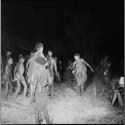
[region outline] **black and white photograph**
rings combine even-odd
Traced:
[[[0,103],[0,116],[1,124],[124,124],[125,120],[124,119],[124,0],[1,0],[1,68]]]

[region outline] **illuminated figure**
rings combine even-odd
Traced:
[[[5,69],[3,76],[3,81],[5,85],[6,91],[6,100],[7,98],[9,93],[9,89],[11,92],[13,87],[12,84],[12,67],[13,61],[11,57],[8,57],[6,64]]]
[[[49,85],[48,91],[50,96],[52,96],[53,92],[53,88],[54,76],[56,75],[57,77],[57,67],[55,58],[52,57],[53,55],[52,51],[48,51],[47,59],[48,63],[47,69],[48,69],[52,78],[52,84]]]
[[[35,107],[33,108],[35,108],[36,124],[40,124],[42,119],[43,119],[43,115],[47,123],[49,123],[49,117],[47,109],[48,95],[48,85],[51,84],[52,84],[52,78],[48,69],[46,69],[46,67],[48,64],[47,60],[44,55],[43,52],[43,44],[41,43],[37,43],[36,47],[35,48],[36,52],[34,54],[32,58],[32,60],[29,66],[29,67],[28,71],[29,69],[27,76],[28,74],[28,81],[30,82],[31,86],[31,96],[30,103],[35,101],[36,103]]]
[[[80,94],[81,94],[84,88],[85,83],[87,80],[87,67],[85,66],[88,66],[91,70],[93,73],[94,71],[91,67],[84,59],[80,58],[80,54],[76,54],[74,55],[75,61],[73,64],[73,66],[74,70],[72,72],[74,73],[78,88],[79,88]]]
[[[24,61],[25,61],[23,56],[20,56],[19,59],[19,61],[15,67],[14,72],[14,80],[13,81],[17,83],[17,88],[15,94],[15,100],[21,88],[21,83],[23,85],[24,89],[24,95],[23,93],[24,97],[26,97],[27,91],[27,86],[23,73],[24,75]]]
[[[37,87],[40,93],[43,90],[40,90],[44,87],[47,87],[48,89],[48,82],[49,84],[52,83],[52,78],[48,69],[46,69],[46,67],[48,64],[47,60],[43,53],[43,45],[42,43],[38,43],[35,48],[36,50],[36,51],[33,56],[29,66],[27,75],[28,77],[28,82],[30,83],[31,87],[31,102],[32,100],[35,101],[35,94]]]

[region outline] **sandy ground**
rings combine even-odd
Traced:
[[[100,97],[95,98],[93,90],[93,86],[91,85],[82,96],[78,96],[80,95],[73,89],[65,84],[63,84],[60,86],[55,88],[55,92],[53,98],[49,100],[48,109],[50,119],[53,124],[102,124],[122,124],[121,120],[123,120],[123,110],[119,108],[116,108],[112,107],[110,101],[107,99]],[[22,96],[18,96],[17,100],[13,101],[12,97],[11,97],[6,101],[2,99],[1,102],[1,111],[2,123],[5,124],[35,124],[35,121],[34,110],[30,104],[29,103],[29,98],[23,98]],[[98,81],[93,81],[96,82]]]

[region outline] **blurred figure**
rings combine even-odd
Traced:
[[[107,62],[107,66],[106,66],[104,71],[103,72],[104,78],[106,83],[109,82],[109,81],[111,77],[111,62]]]
[[[1,84],[5,83],[4,82],[3,80],[4,70],[4,60],[2,54],[1,56]]]
[[[47,87],[49,87],[48,90],[50,96],[54,95],[53,94],[53,85],[55,74],[57,77],[57,69],[56,60],[52,57],[53,55],[52,51],[48,51],[47,58],[48,64],[47,68],[49,71],[52,78],[52,84]]]
[[[61,79],[62,74],[61,76],[62,68],[62,61],[59,61],[57,57],[55,57],[56,64],[57,68],[56,75],[57,81],[61,82],[61,81],[62,77]]]
[[[28,71],[31,61],[32,63],[33,56],[33,52],[31,52],[30,55],[29,54],[27,59],[26,66],[26,77],[27,83],[29,83],[27,73],[28,75]]]
[[[108,58],[108,56],[105,56],[105,58],[101,60],[101,72],[103,73],[107,66]]]
[[[114,93],[113,96],[112,100],[112,104],[113,106],[118,99],[119,106],[120,105],[122,108],[124,105],[124,100],[123,102],[124,96],[124,77],[117,77],[119,76],[115,77],[117,76],[113,77],[112,81],[111,82],[112,88]],[[123,98],[122,96],[123,94]]]
[[[87,80],[87,67],[85,66],[88,66],[91,70],[93,73],[94,71],[91,67],[84,59],[80,58],[80,54],[75,54],[74,57],[75,60],[73,64],[73,70],[74,68],[73,73],[74,73],[78,88],[79,88],[80,94],[81,94],[84,88],[85,83]]]
[[[29,56],[27,61],[26,66],[27,74],[28,72],[29,66],[32,66],[30,65],[33,59],[34,53],[32,51]]]
[[[34,105],[35,111],[36,124],[40,124],[42,122],[40,121],[42,118],[44,114],[45,119],[48,125],[49,123],[49,117],[47,109],[48,97],[48,85],[51,84],[52,84],[52,78],[50,74],[48,69],[46,69],[46,67],[48,64],[47,60],[44,55],[43,52],[43,44],[41,43],[37,43],[36,47],[35,48],[36,52],[34,53],[33,58],[29,66],[28,77],[29,81],[31,85],[31,97],[30,102],[35,101],[36,103],[35,107]],[[41,115],[42,113],[42,117]]]
[[[11,51],[7,51],[6,54],[6,59],[10,59],[8,58],[11,57]]]
[[[57,74],[57,67],[55,58],[53,58],[53,54],[52,51],[48,51],[47,59],[48,63],[47,69],[48,68],[50,72],[50,73],[53,78],[54,81],[54,74]]]
[[[59,59],[57,57],[53,58],[55,59],[57,69],[56,67],[56,70],[55,75],[58,82],[62,81],[61,80],[61,76],[60,73],[62,70],[62,62],[57,60]]]
[[[33,55],[35,54],[32,52],[30,53],[30,55],[28,56],[27,62],[26,62],[26,81],[29,87],[29,90],[28,90],[28,95],[30,95],[31,94],[31,85],[29,80],[30,80],[30,78],[28,78],[28,74],[29,74],[29,72],[31,72],[30,70],[32,69],[31,67],[33,66],[31,64],[33,59]],[[29,70],[30,69],[30,70]]]
[[[47,60],[44,55],[43,52],[43,45],[42,43],[38,43],[35,48],[36,50],[36,51],[33,56],[32,59],[32,60],[29,66],[28,72],[27,76],[28,74],[28,80],[31,86],[31,102],[32,100],[35,101],[35,93],[37,88],[39,88],[39,92],[41,91],[42,87],[46,86],[47,85],[52,81],[51,76],[49,72],[50,71],[46,69],[46,67],[48,64]]]
[[[12,58],[11,57],[11,53],[12,52],[8,51],[7,50],[5,60],[5,64],[3,64],[5,68],[8,64],[8,59]],[[5,69],[4,67],[4,71],[5,73]]]
[[[111,61],[108,61],[108,56],[105,56],[105,58],[101,60],[101,73],[103,77],[105,82],[108,83],[110,79],[111,75]]]
[[[10,56],[9,58],[8,56],[5,68],[5,71],[3,75],[3,81],[5,85],[6,91],[6,97],[5,98],[7,99],[9,93],[9,89],[12,93],[12,87],[13,89],[12,82],[12,68],[13,60]]]
[[[124,88],[124,78],[125,77],[121,76],[119,82],[120,87]]]
[[[6,53],[5,61],[5,65],[9,64],[8,63],[8,59],[11,58],[11,53],[12,52],[8,51]]]
[[[73,84],[75,80],[73,73],[72,74],[73,68],[73,62],[71,61],[70,60],[68,68],[70,75],[70,81],[73,87],[75,85]]]
[[[18,83],[17,84],[17,88],[15,94],[15,100],[21,88],[21,83],[23,85],[24,89],[24,95],[23,93],[24,97],[26,97],[27,91],[27,85],[25,81],[24,74],[24,61],[25,61],[23,56],[19,56],[19,61],[15,67],[14,72],[14,82]]]
[[[73,68],[73,62],[69,60],[68,62],[68,66],[66,67],[65,80],[69,81],[67,82],[69,83],[73,86],[74,86],[73,83],[75,78],[74,77],[73,72],[72,74]]]

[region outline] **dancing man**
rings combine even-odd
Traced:
[[[14,82],[18,83],[17,84],[17,88],[15,94],[15,100],[21,88],[21,82],[23,84],[24,90],[24,95],[23,93],[24,97],[26,97],[27,91],[27,86],[24,76],[23,77],[24,71],[24,61],[25,61],[23,56],[20,56],[19,59],[19,61],[15,67],[14,72]]]
[[[93,73],[94,71],[91,67],[84,59],[80,58],[80,54],[75,54],[74,56],[75,60],[73,64],[73,69],[75,70],[72,71],[75,76],[75,78],[77,83],[78,89],[79,87],[80,95],[81,95],[84,88],[85,83],[87,80],[87,67],[85,66],[88,66],[91,70]]]

